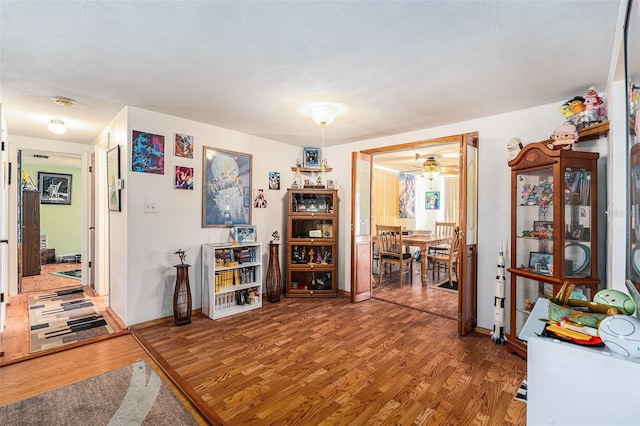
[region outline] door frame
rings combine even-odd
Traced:
[[[422,149],[431,145],[451,143],[458,143],[460,151],[459,163],[460,167],[460,219],[459,224],[463,230],[461,234],[461,249],[463,254],[458,267],[459,280],[458,303],[458,330],[460,335],[464,335],[475,327],[477,322],[477,243],[470,247],[466,245],[467,213],[466,203],[468,199],[467,188],[468,183],[466,169],[468,164],[467,157],[467,145],[470,143],[478,149],[479,132],[455,135],[398,144],[375,148],[360,150],[360,153],[371,156],[378,154],[399,151]],[[354,271],[360,267],[357,263],[359,259],[352,253],[351,271],[352,271],[351,290],[353,294],[354,278]],[[351,238],[352,251],[356,248],[356,241],[352,221]],[[355,175],[356,171],[354,167],[352,174],[352,198],[355,198]],[[476,186],[475,200],[477,203],[477,177]],[[477,204],[474,209],[477,223]],[[471,282],[472,288],[465,288]],[[352,217],[354,207],[352,199]]]

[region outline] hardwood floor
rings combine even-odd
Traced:
[[[265,424],[379,424],[525,425],[526,405],[513,399],[526,371],[526,361],[512,355],[485,335],[476,333],[460,338],[457,334],[455,321],[377,300],[352,305],[345,294],[335,299],[285,299],[275,304],[265,303],[262,309],[214,321],[200,314],[194,316],[192,324],[178,328],[170,321],[136,329],[171,366],[228,425]]]
[[[427,286],[422,286],[420,275],[421,268],[419,264],[414,264],[413,279],[411,285],[406,274],[400,287],[399,283],[399,272],[395,268],[390,280],[389,274],[385,274],[380,283],[378,274],[374,275],[375,284],[373,290],[373,297],[378,299],[430,313],[450,319],[457,320],[458,314],[458,293],[437,288],[437,284],[448,281],[447,273],[437,274],[433,277],[430,271],[427,275]]]
[[[27,309],[29,295],[34,293],[81,286],[81,281],[69,278],[52,275],[50,273],[76,269],[80,268],[80,264],[72,263],[62,263],[60,264],[48,264],[42,265],[41,275],[22,278],[22,293],[9,298],[6,311],[6,325],[0,340],[1,348],[4,353],[0,360],[0,366],[12,363],[26,358],[46,355],[51,351],[30,355],[29,320]],[[91,298],[98,308],[103,311],[105,316],[116,332],[120,332],[125,328],[122,322],[108,307],[108,296],[96,297]],[[92,289],[87,287],[87,294],[93,294]]]
[[[149,351],[175,382],[181,385],[194,413],[194,403],[203,403],[210,423],[234,425],[257,424],[326,424],[514,425],[525,425],[526,404],[515,400],[514,396],[526,372],[526,361],[508,353],[484,334],[476,333],[463,337],[457,335],[456,322],[444,317],[376,299],[351,305],[348,295],[341,294],[335,299],[283,299],[274,305],[265,301],[262,309],[214,321],[198,312],[194,313],[191,324],[179,328],[168,318],[133,327]],[[127,335],[0,367],[1,405],[118,368],[142,356],[140,347],[131,336]],[[455,293],[404,284],[402,289],[457,297]],[[23,337],[28,344],[28,334]]]

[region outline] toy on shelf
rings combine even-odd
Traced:
[[[552,142],[547,144],[548,149],[562,149],[567,150],[571,149],[574,144],[577,143],[579,136],[576,125],[568,122],[555,129],[555,130],[551,136]]]
[[[584,97],[576,96],[572,99],[567,101],[560,106],[559,111],[566,117],[568,122],[576,125],[577,130],[581,130],[591,125],[599,123],[606,119],[606,111],[603,100],[598,94],[594,86],[591,86]]]

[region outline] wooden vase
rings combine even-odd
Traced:
[[[177,270],[176,281],[174,293],[173,303],[174,321],[176,325],[181,326],[191,323],[192,305],[191,291],[190,290],[188,269],[190,265],[185,264],[175,265]]]
[[[279,244],[273,243],[269,243],[269,260],[266,279],[267,301],[274,303],[280,301],[282,279],[279,264]]]

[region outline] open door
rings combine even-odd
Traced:
[[[370,299],[372,294],[372,246],[371,223],[371,193],[372,155],[356,152],[352,152],[351,234],[351,299],[352,303]]]
[[[96,187],[96,175],[95,171],[96,169],[95,152],[92,152],[90,156],[90,165],[89,170],[90,180],[90,186],[89,191],[90,195],[89,234],[89,256],[88,263],[89,277],[87,285],[95,290],[95,259],[96,251],[95,247],[96,243],[95,234],[96,210],[96,201],[95,197]]]
[[[458,295],[458,331],[460,335],[464,335],[473,330],[477,324],[477,240],[478,236],[477,221],[477,201],[478,187],[477,183],[478,161],[478,133],[462,134],[460,145],[461,160],[460,165],[459,195],[460,213],[459,221],[460,231],[460,255],[458,269],[459,290]]]

